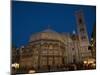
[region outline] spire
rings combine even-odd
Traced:
[[[51,29],[50,25],[47,25],[46,29],[42,31],[45,32],[55,32]]]

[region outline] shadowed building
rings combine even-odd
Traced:
[[[91,47],[92,57],[96,59],[96,24],[94,24],[93,30],[91,38],[91,43],[90,41]]]

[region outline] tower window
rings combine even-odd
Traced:
[[[83,32],[84,30],[84,28],[81,28],[80,31]]]
[[[82,36],[81,39],[84,40],[87,38],[84,36]]]
[[[81,25],[82,23],[82,19],[80,17],[79,22]]]
[[[75,55],[73,55],[73,63],[75,63],[76,62]]]

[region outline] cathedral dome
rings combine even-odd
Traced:
[[[47,29],[43,31],[36,34],[33,34],[30,38],[29,42],[30,42],[43,39],[50,40],[57,40],[63,42],[62,36],[58,33],[50,29]]]

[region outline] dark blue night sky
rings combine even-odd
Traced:
[[[12,43],[18,47],[21,47],[19,46],[24,45],[28,43],[29,39],[30,36],[36,32],[39,32],[46,29],[48,26],[49,25],[51,29],[52,29],[58,32],[67,32],[72,33],[74,29],[76,32],[76,21],[75,12],[81,10],[83,11],[85,19],[85,21],[88,33],[89,38],[91,37],[92,29],[93,31],[93,26],[96,21],[96,7],[94,6],[83,6],[75,5],[59,4],[55,4],[43,3],[29,2],[13,1],[12,2]]]

